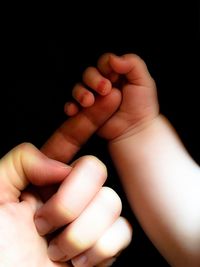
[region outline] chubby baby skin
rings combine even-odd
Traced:
[[[95,107],[96,99],[110,97],[110,105],[115,105],[115,110],[97,131],[100,136],[107,139],[110,153],[121,180],[131,206],[143,228],[154,244],[172,266],[200,266],[200,205],[200,176],[199,167],[186,150],[169,121],[160,113],[155,82],[151,76],[144,61],[138,56],[134,54],[129,54],[118,56],[108,53],[100,56],[96,67],[90,67],[85,70],[82,83],[76,84],[73,90],[74,102],[66,103],[64,110],[67,115],[73,118]],[[101,111],[92,117],[93,124],[101,115]]]

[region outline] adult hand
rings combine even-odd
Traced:
[[[3,267],[19,266],[23,267],[32,266],[59,267],[68,267],[69,265],[65,263],[55,263],[50,260],[47,253],[47,240],[39,235],[36,229],[33,218],[36,211],[42,203],[37,197],[27,192],[23,194],[23,190],[31,183],[40,186],[54,182],[60,182],[68,175],[71,170],[71,168],[63,164],[47,158],[35,148],[31,145],[27,144],[22,144],[15,148],[0,160],[0,175],[1,179],[0,194],[0,266]]]
[[[130,240],[131,232],[126,221],[119,216],[121,209],[121,203],[119,198],[113,190],[102,186],[106,178],[106,170],[103,164],[94,157],[89,156],[83,157],[75,162],[72,167],[48,158],[45,156],[31,144],[22,144],[15,148],[0,160],[0,174],[1,178],[0,197],[0,266],[4,267],[8,267],[16,265],[23,266],[66,267],[71,266],[67,261],[73,258],[73,262],[74,266],[81,266],[80,261],[87,261],[88,266],[92,266],[104,261],[112,257],[119,251],[125,247]],[[44,204],[35,193],[37,187],[46,185],[58,182],[60,185],[57,193]],[[46,238],[39,235],[38,231],[43,235],[64,225],[63,231],[58,235],[54,236],[49,245]],[[36,186],[30,193],[26,188],[30,183]],[[114,236],[114,246],[109,240]]]

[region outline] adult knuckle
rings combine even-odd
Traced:
[[[71,209],[70,208],[66,202],[64,201],[62,197],[57,194],[55,197],[56,199],[55,204],[56,202],[55,206],[56,205],[57,214],[59,214],[59,218],[60,217],[66,222],[64,223],[69,223],[73,221],[77,218],[78,214],[76,214],[76,211]]]
[[[98,254],[100,254],[102,258],[106,259],[114,256],[118,253],[118,249],[117,251],[115,245],[114,247],[112,243],[108,242],[99,242],[97,249],[98,249]]]
[[[23,153],[29,152],[36,149],[34,145],[32,143],[28,142],[24,142],[20,144],[16,147],[16,151],[17,150]]]
[[[105,176],[107,176],[107,169],[104,163],[96,157],[92,155],[86,155],[88,156],[84,156],[80,158],[80,162],[85,165],[90,167],[95,168],[99,171]]]
[[[119,215],[122,209],[122,203],[120,197],[118,195],[112,188],[108,187],[102,187],[101,192],[103,199],[107,204],[107,208],[113,213]]]

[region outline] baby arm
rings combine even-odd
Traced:
[[[123,185],[131,206],[133,210],[147,234],[160,251],[166,258],[172,266],[199,266],[200,262],[200,181],[199,167],[192,159],[185,149],[174,130],[165,117],[159,114],[155,83],[148,72],[145,64],[137,55],[125,55],[121,57],[117,57],[113,55],[105,54],[100,59],[98,63],[98,74],[109,79],[116,86],[120,89],[122,96],[122,101],[117,111],[103,126],[99,131],[100,136],[108,139],[110,152],[121,179]],[[88,71],[86,69],[84,83],[92,88],[87,82]],[[76,99],[80,105],[79,97],[81,90],[79,89]],[[70,112],[66,109],[67,114]]]

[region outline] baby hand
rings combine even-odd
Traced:
[[[131,129],[131,130],[136,132],[157,117],[159,110],[157,98],[156,86],[143,60],[138,56],[134,54],[126,54],[120,57],[113,54],[108,53],[101,56],[98,61],[96,68],[92,67],[87,68],[83,74],[83,84],[76,84],[72,93],[76,102],[65,104],[65,113],[71,117],[79,112],[80,107],[87,108],[95,104],[95,94],[98,94],[102,96],[108,95],[113,90],[120,90],[122,99],[117,111],[112,116],[99,130],[98,133],[105,139],[112,140],[125,134]]]

